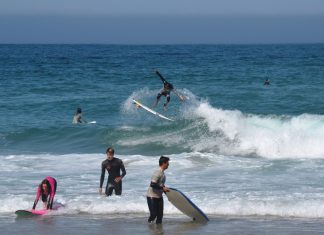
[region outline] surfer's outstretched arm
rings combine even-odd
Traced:
[[[163,83],[167,83],[167,82],[160,72],[157,70],[154,72],[159,76]]]

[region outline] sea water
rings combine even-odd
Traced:
[[[145,195],[153,170],[158,167],[158,159],[162,154],[171,158],[170,165],[166,172],[166,185],[181,190],[203,211],[211,218],[212,224],[228,232],[228,218],[239,218],[246,233],[252,232],[243,226],[257,219],[262,225],[271,218],[273,226],[269,233],[278,234],[277,221],[289,221],[323,222],[324,214],[324,52],[324,44],[284,45],[153,45],[149,46],[105,45],[0,45],[0,226],[21,226],[22,222],[13,220],[15,210],[31,208],[35,197],[37,185],[48,175],[57,179],[58,184],[56,200],[66,206],[54,213],[59,218],[69,218],[72,224],[79,225],[86,219],[97,218],[115,220],[127,218],[128,223],[143,221],[144,227],[148,211]],[[98,193],[102,161],[106,159],[105,150],[110,146],[115,148],[115,156],[123,160],[128,174],[123,180],[123,196],[102,197]],[[176,121],[170,122],[159,118],[131,104],[133,97],[151,108],[163,83],[155,73],[157,68],[186,100],[182,103],[173,92],[167,111],[163,111],[164,96],[155,110]],[[187,218],[165,199],[164,217],[168,232],[173,233],[174,219],[184,224]],[[82,107],[84,119],[97,123],[73,125],[72,118],[77,107]],[[196,233],[214,231],[207,227]],[[270,79],[270,85],[264,85],[264,79]],[[138,234],[149,232],[141,229]]]

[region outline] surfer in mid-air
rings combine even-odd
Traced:
[[[163,87],[161,91],[158,93],[155,104],[154,103],[153,108],[156,107],[162,95],[166,97],[166,101],[163,106],[164,111],[166,111],[166,107],[170,100],[170,92],[173,91],[179,98],[183,103],[184,101],[184,97],[177,93],[172,84],[166,81],[165,79],[157,69],[155,72],[160,78],[163,83]]]

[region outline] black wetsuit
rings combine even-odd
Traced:
[[[121,176],[122,178],[126,175],[126,171],[123,163],[121,159],[117,158],[114,158],[111,160],[106,159],[106,160],[102,162],[102,169],[100,181],[100,188],[102,188],[105,176],[105,171],[107,170],[109,174],[105,192],[106,196],[110,196],[112,193],[114,189],[116,195],[121,195],[122,193],[122,180],[121,180],[117,183],[115,182],[115,178]],[[122,171],[122,175],[120,175],[120,171]]]
[[[164,105],[165,107],[170,100],[170,92],[174,89],[172,84],[166,81],[163,76],[158,72],[160,71],[156,71],[156,73],[160,78],[163,83],[163,89],[159,92],[157,96],[157,100],[159,100],[162,95],[166,97],[167,100],[165,104]]]

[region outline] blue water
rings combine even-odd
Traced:
[[[11,217],[15,210],[31,207],[35,194],[35,188],[41,179],[49,174],[58,179],[57,200],[67,206],[58,215],[97,215],[134,214],[143,219],[148,213],[144,195],[153,170],[157,165],[158,157],[163,154],[171,158],[170,167],[166,172],[168,185],[182,190],[211,218],[239,217],[254,216],[258,217],[269,216],[289,218],[324,219],[324,101],[324,44],[284,45],[172,45],[130,46],[108,45],[0,45],[0,184],[1,196],[0,216]],[[123,196],[106,199],[97,195],[100,173],[100,164],[105,158],[105,151],[108,146],[114,146],[117,156],[125,162],[127,173],[123,183]],[[187,100],[183,104],[173,93],[166,113],[162,108],[165,97],[162,97],[156,110],[176,121],[172,122],[162,120],[132,105],[132,97],[151,107],[162,84],[153,71],[157,68]],[[93,124],[72,125],[72,117],[77,107],[81,107],[85,120],[97,122]],[[170,203],[166,202],[165,217],[182,216]],[[265,79],[270,79],[271,85],[263,85]]]
[[[190,95],[195,102],[207,102],[213,109],[238,110],[244,115],[258,115],[275,116],[279,120],[284,116],[297,116],[305,114],[322,115],[324,108],[323,98],[324,76],[323,66],[324,60],[324,44],[309,45],[196,45],[154,46],[74,45],[0,45],[0,73],[1,79],[0,102],[1,152],[8,153],[35,152],[48,153],[101,152],[108,144],[118,147],[118,143],[130,136],[137,138],[138,134],[131,131],[119,130],[123,126],[151,126],[150,134],[162,134],[166,131],[171,134],[191,126],[193,120],[182,115],[185,109],[193,105],[189,99],[184,105],[173,94],[167,115],[174,117],[178,120],[171,124],[150,118],[146,113],[136,114],[124,109],[124,104],[135,92],[140,100],[150,106],[154,101],[156,94],[161,87],[161,82],[154,72],[155,67],[180,91]],[[71,126],[71,120],[76,107],[82,107],[86,119],[97,121],[97,125],[79,127]],[[148,149],[138,145],[135,149],[121,148],[124,153],[136,152],[145,155]],[[171,141],[170,146],[162,146],[172,153],[174,148],[181,152],[189,149],[178,145],[174,146]],[[263,82],[267,78],[271,80],[271,86],[264,86]],[[189,134],[194,135],[199,130],[194,128]]]

